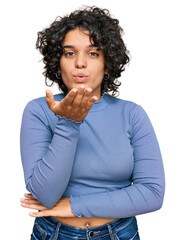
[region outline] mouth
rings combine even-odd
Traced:
[[[88,75],[81,73],[74,75],[75,82],[79,83],[83,83],[87,81]]]

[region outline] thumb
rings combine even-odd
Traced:
[[[46,92],[46,101],[48,105],[48,106],[52,111],[53,107],[54,109],[55,103],[54,97],[51,91],[47,89]]]

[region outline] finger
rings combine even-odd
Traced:
[[[21,205],[22,207],[31,209],[36,210],[45,210],[48,209],[44,206],[40,204],[36,204],[32,203],[34,204],[25,203],[21,203]]]
[[[33,195],[29,193],[25,193],[24,196],[27,198],[36,199]]]
[[[88,88],[84,90],[84,93],[83,98],[81,104],[81,106],[85,108],[90,98],[90,97],[92,90],[91,88]]]
[[[43,217],[52,216],[52,211],[50,210],[42,210],[44,211],[36,212],[30,212],[29,215],[33,217]]]
[[[52,93],[50,90],[46,90],[46,101],[48,105],[48,106],[51,110],[54,109],[55,105],[56,105],[53,94]]]
[[[90,110],[95,101],[99,100],[98,99],[96,96],[92,96],[94,97],[91,97],[86,106],[86,109],[89,110]]]
[[[74,88],[71,90],[70,91],[63,100],[62,102],[66,105],[71,105],[72,101],[73,102],[77,92],[77,90],[78,89]]]
[[[38,200],[34,199],[28,199],[22,198],[20,199],[21,203],[25,203],[32,204],[30,203],[35,204],[41,204]]]
[[[73,103],[72,101],[72,105],[75,107],[77,107],[81,104],[84,94],[85,87],[83,84],[79,89],[78,87],[78,91],[75,97]]]

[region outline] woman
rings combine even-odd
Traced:
[[[37,47],[44,56],[45,70],[44,75],[52,81],[57,83],[62,93],[54,96],[48,89],[46,93],[46,98],[42,97],[29,102],[24,110],[21,131],[21,153],[26,185],[29,194],[25,194],[25,198],[21,200],[21,206],[39,211],[29,215],[36,217],[31,239],[139,239],[136,215],[158,210],[162,205],[164,193],[164,171],[159,146],[151,122],[142,107],[130,101],[126,101],[115,97],[120,83],[117,81],[129,60],[128,52],[121,37],[122,30],[117,20],[111,17],[108,10],[104,10],[94,7],[89,7],[82,10],[76,11],[65,17],[56,19],[51,26],[38,33]]]

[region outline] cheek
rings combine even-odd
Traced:
[[[72,70],[70,64],[64,63],[66,62],[61,62],[60,67],[61,72],[62,76],[65,76],[63,77],[70,75]]]
[[[103,77],[105,72],[103,64],[102,66],[98,65],[100,66],[97,66],[95,73],[98,77],[99,75],[99,78],[103,79]]]
[[[104,71],[105,73],[104,68],[104,62],[102,61],[95,63],[91,65],[91,67],[92,71],[96,74],[99,74],[104,75]]]
[[[61,61],[60,64],[61,73],[62,72],[66,72],[67,68],[66,69],[67,65],[65,62]]]
[[[103,59],[99,62],[98,66],[99,68],[99,72],[103,73],[101,74],[104,75],[105,71],[105,66],[104,59]]]

